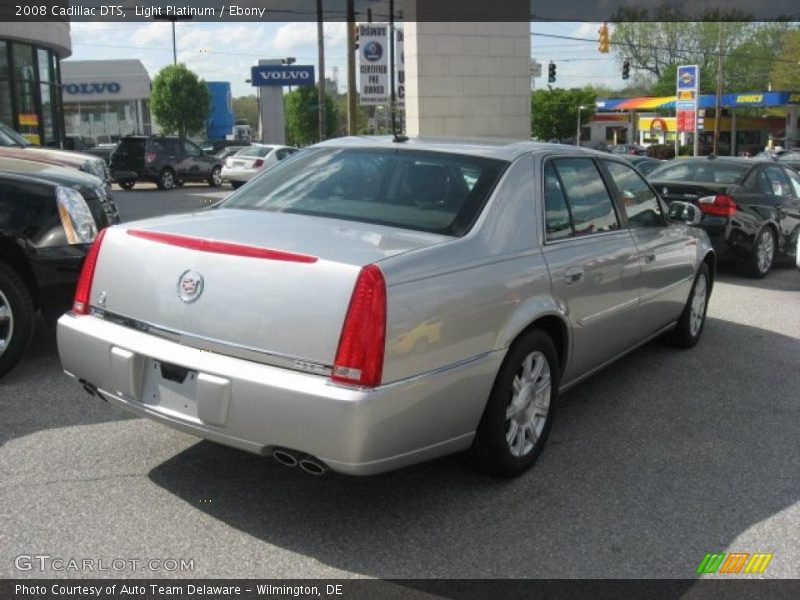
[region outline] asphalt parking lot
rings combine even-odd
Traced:
[[[759,282],[723,269],[714,288],[704,337],[695,349],[682,352],[653,342],[565,394],[549,443],[534,470],[514,481],[491,480],[472,472],[458,455],[373,478],[315,477],[269,460],[193,438],[141,418],[134,418],[88,395],[60,371],[53,328],[41,327],[25,360],[0,383],[0,577],[123,576],[158,577],[341,577],[690,578],[706,552],[766,552],[775,554],[763,577],[800,577],[800,451],[797,428],[800,421],[800,272],[784,265]],[[124,220],[209,206],[231,190],[189,185],[167,193],[144,187],[115,194]],[[17,571],[17,556],[38,554],[64,558],[193,559],[193,571],[124,570],[103,572]]]

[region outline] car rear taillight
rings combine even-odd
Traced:
[[[89,314],[89,304],[93,280],[96,266],[102,242],[107,229],[103,229],[97,235],[84,260],[75,292],[72,312],[77,315],[85,315]]]
[[[372,263],[363,268],[358,276],[344,322],[331,377],[332,381],[369,387],[379,386],[381,382],[384,357],[387,307],[385,279],[380,269]]]
[[[264,164],[264,160],[262,159],[258,159],[253,163],[253,167],[255,168],[259,168],[263,167]]]
[[[147,152],[149,153],[145,153],[145,160],[147,164],[151,163],[155,161],[157,157],[157,154],[153,152]]]
[[[722,194],[717,194],[719,195],[703,197],[698,200],[698,205],[701,211],[705,214],[717,216],[731,216],[735,214],[737,209],[736,202],[730,196]]]

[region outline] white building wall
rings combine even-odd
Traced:
[[[530,138],[530,35],[528,22],[497,23],[483,22],[406,22],[404,26],[406,82],[406,130],[410,136],[442,136]]]

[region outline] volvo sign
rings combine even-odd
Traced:
[[[261,65],[252,67],[251,72],[252,85],[257,86],[293,86],[314,85],[315,81],[313,65]]]
[[[95,82],[91,83],[68,83],[63,85],[63,88],[66,93],[75,95],[78,94],[97,94],[110,93],[114,94],[119,93],[121,89],[121,85],[116,82]]]

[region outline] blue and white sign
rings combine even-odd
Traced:
[[[92,82],[90,83],[67,83],[63,85],[63,89],[67,94],[76,95],[102,94],[107,93],[115,94],[120,92],[121,88],[120,84],[116,82]]]
[[[251,67],[251,78],[253,86],[292,86],[315,85],[314,65],[262,65]]]
[[[684,65],[678,67],[677,74],[677,91],[698,91],[698,65]]]

